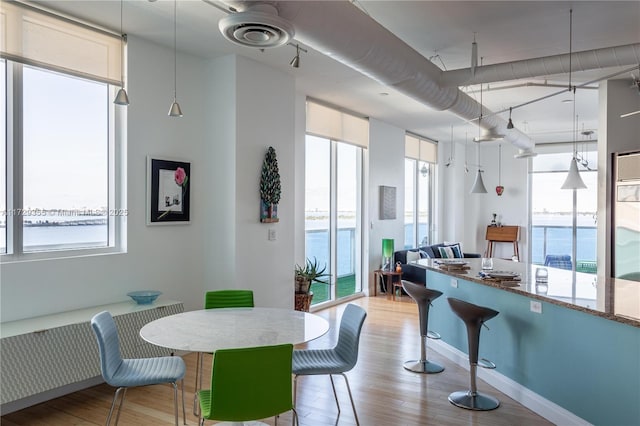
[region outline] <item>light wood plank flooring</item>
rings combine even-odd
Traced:
[[[502,402],[497,410],[486,412],[475,412],[453,406],[447,399],[450,392],[467,388],[469,380],[468,372],[434,351],[429,351],[429,358],[445,366],[443,374],[421,375],[404,370],[403,361],[420,357],[417,306],[406,295],[393,302],[382,295],[374,298],[363,298],[352,301],[367,310],[368,316],[363,327],[358,365],[348,374],[361,425],[366,426],[395,425],[438,425],[519,426],[552,424],[491,387],[481,380],[477,381],[479,389],[495,396]],[[0,420],[2,426],[28,425],[33,426],[104,425],[114,389],[103,384],[3,416]],[[346,388],[341,377],[334,378],[343,413],[338,415],[328,376],[299,377],[297,406],[301,426],[355,425]],[[173,425],[172,387],[166,385],[128,389],[125,405],[120,419],[120,425]],[[196,425],[198,421],[192,412],[195,354],[184,356],[187,367],[186,386],[187,424]],[[333,329],[327,334],[306,346],[321,347],[334,345],[337,330]],[[316,312],[336,325],[344,305]],[[278,424],[291,424],[291,413],[280,416]],[[266,424],[274,424],[274,419],[265,419]],[[204,361],[211,363],[208,355]]]

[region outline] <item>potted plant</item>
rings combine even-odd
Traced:
[[[295,289],[296,293],[301,293],[308,294],[310,290],[310,286],[314,282],[325,284],[329,284],[328,278],[330,274],[326,272],[326,264],[322,267],[319,266],[316,258],[314,256],[313,261],[307,258],[304,267],[296,264],[295,269]]]

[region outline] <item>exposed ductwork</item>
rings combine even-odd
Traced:
[[[436,110],[449,111],[468,121],[477,121],[482,105],[456,87],[474,82],[502,81],[517,78],[534,77],[568,72],[568,54],[475,68],[475,76],[471,80],[471,70],[467,69],[444,72],[438,67],[351,3],[346,1],[283,1],[268,3],[277,9],[277,16],[295,26],[297,40],[383,84],[390,86],[410,97]],[[576,70],[640,63],[638,44],[620,47],[575,53]],[[504,139],[525,152],[531,152],[535,143],[526,135],[517,129],[507,129],[507,121],[483,107],[483,116],[479,124],[484,131],[480,140],[487,140],[496,135],[505,135]],[[247,7],[248,2],[227,2],[239,10]],[[248,24],[242,11],[232,15]],[[527,74],[520,68],[529,66]],[[251,11],[255,5],[246,10]]]
[[[441,72],[439,68],[396,36],[349,2],[341,1],[322,2],[284,1],[276,4],[280,16],[293,24],[296,29],[296,39],[322,53],[384,84],[392,87],[410,97],[436,110],[447,110],[466,120],[477,120],[481,107],[479,103],[456,87],[443,87],[438,82]],[[528,136],[516,129],[506,130],[507,122],[484,107],[480,125],[487,134],[504,134],[507,141],[522,149],[533,149],[534,143]]]
[[[445,87],[456,87],[477,84],[553,75],[569,72],[569,53],[530,59],[463,69],[443,71],[439,83]],[[626,66],[640,63],[640,44],[630,44],[621,46],[612,47],[576,52],[571,54],[571,65],[572,71],[582,71],[620,66]]]

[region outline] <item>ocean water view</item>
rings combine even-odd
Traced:
[[[80,246],[85,245],[106,246],[108,239],[108,229],[106,224],[83,224],[95,220],[104,220],[105,216],[87,216],[83,221],[62,226],[38,224],[34,223],[24,228],[24,240],[25,248],[60,246]],[[547,221],[545,225],[534,226],[531,233],[532,253],[532,263],[543,264],[546,254],[563,255],[571,255],[571,244],[572,232],[570,227],[558,225],[556,221]],[[337,230],[337,278],[355,274],[356,261],[355,256],[356,229],[352,220]],[[329,258],[329,232],[327,228],[327,220],[316,218],[307,222],[308,226],[306,234],[306,257],[311,258],[315,257],[321,265],[328,264]],[[591,226],[579,226],[577,232],[580,243],[577,248],[577,261],[596,262],[597,233],[595,225]],[[413,230],[412,224],[406,224],[404,228],[405,240],[410,240]],[[6,230],[2,223],[0,229],[0,241],[5,242]],[[396,251],[406,246],[402,242],[396,241]],[[426,224],[420,224],[421,235],[426,234]]]

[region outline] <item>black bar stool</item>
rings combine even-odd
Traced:
[[[476,305],[454,298],[447,298],[453,312],[462,319],[466,326],[468,337],[468,350],[470,366],[470,390],[464,391],[459,391],[451,393],[448,398],[451,403],[459,407],[468,409],[481,411],[492,410],[498,407],[500,402],[493,397],[483,393],[477,392],[476,379],[478,365],[485,368],[495,368],[495,364],[485,360],[478,364],[479,341],[481,326],[488,320],[498,315],[499,312],[489,308]]]
[[[404,363],[404,368],[411,371],[419,373],[437,373],[441,372],[445,369],[438,364],[428,361],[426,354],[426,342],[427,337],[437,339],[441,338],[438,334],[428,331],[428,319],[429,309],[431,302],[442,295],[443,293],[409,281],[402,280],[402,286],[409,296],[417,303],[419,310],[421,345],[421,356],[420,360],[412,360]]]

